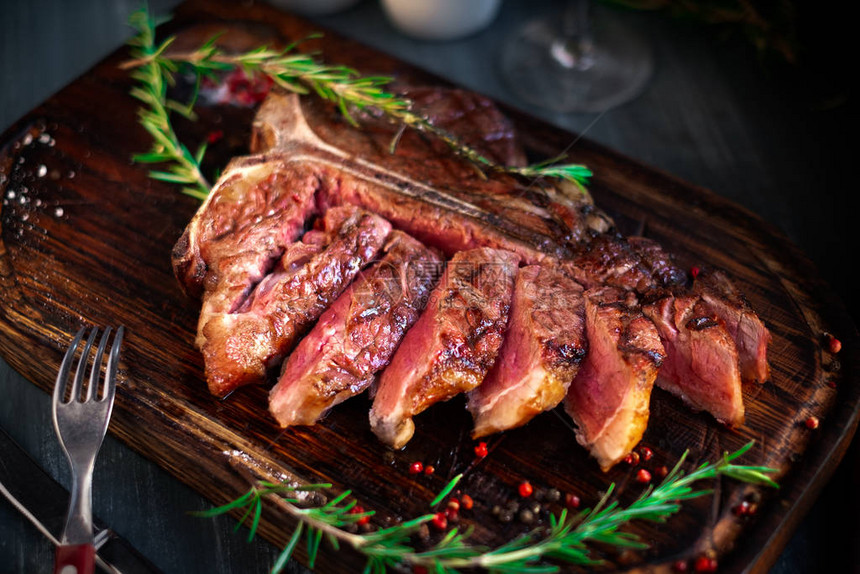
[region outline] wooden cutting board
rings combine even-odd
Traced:
[[[154,181],[129,157],[150,147],[147,133],[137,124],[128,75],[117,67],[128,55],[121,49],[12,126],[0,139],[0,352],[12,366],[39,387],[50,390],[65,347],[81,324],[124,324],[128,329],[111,432],[219,505],[245,493],[254,477],[333,483],[333,493],[350,489],[365,508],[377,510],[376,526],[427,512],[430,499],[457,473],[466,473],[460,487],[477,502],[462,520],[474,526],[473,542],[495,546],[523,532],[520,523],[499,523],[490,510],[515,498],[520,481],[576,494],[590,507],[614,480],[622,503],[631,501],[643,488],[632,478],[638,468],[623,464],[604,474],[577,443],[565,415],[548,412],[521,429],[490,438],[490,456],[477,460],[462,399],[437,406],[416,418],[418,433],[403,452],[388,452],[368,430],[366,396],[341,404],[317,427],[281,430],[267,414],[265,388],[245,388],[221,402],[207,394],[201,360],[193,345],[198,305],[182,295],[170,266],[170,250],[199,204],[172,185]],[[713,485],[716,495],[691,501],[665,525],[635,523],[629,527],[652,545],[648,552],[604,555],[612,571],[667,570],[675,560],[716,548],[723,572],[766,571],[840,460],[857,426],[859,400],[857,331],[843,307],[798,250],[759,218],[711,193],[644,166],[587,140],[578,140],[571,157],[595,171],[592,194],[626,232],[640,232],[661,242],[686,266],[712,264],[727,269],[773,333],[770,383],[744,387],[747,423],[731,431],[659,390],[653,393],[651,421],[643,442],[656,453],[644,468],[670,467],[689,448],[691,466],[755,440],[757,446],[740,462],[778,467],[779,491],[762,490],[759,514],[738,519],[732,510],[752,489],[727,479]],[[319,28],[268,7],[201,2],[184,4],[166,29],[192,44],[223,28],[248,46],[303,38]],[[205,167],[211,171],[247,149],[253,108],[215,107],[201,109],[198,123],[179,122],[182,140],[196,144],[218,129],[226,136],[212,147]],[[329,62],[354,66],[366,73],[394,75],[412,83],[443,84],[442,80],[332,33],[307,45]],[[533,159],[554,156],[576,137],[509,109]],[[295,525],[273,506],[264,511],[260,532],[273,542],[283,546]],[[324,550],[316,570],[332,572],[363,565],[358,555]],[[837,357],[827,351],[823,333],[835,333],[844,344]],[[433,476],[409,474],[413,460],[436,466]],[[814,414],[822,424],[813,432],[802,423]]]

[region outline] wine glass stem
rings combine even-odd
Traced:
[[[593,52],[594,47],[592,39],[590,13],[590,6],[591,0],[569,0],[563,16],[562,35],[552,41],[550,48],[553,59],[562,67],[567,69],[584,70],[591,68],[594,63]]]

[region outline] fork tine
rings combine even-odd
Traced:
[[[112,404],[114,398],[116,387],[116,374],[118,367],[118,357],[124,334],[124,326],[120,326],[117,330],[108,359],[108,363],[106,369],[106,376],[105,383],[104,400]]]
[[[93,327],[88,338],[77,367],[76,372],[71,391],[70,402],[81,401],[81,391],[83,383],[84,375],[87,365],[91,349],[95,341],[98,331],[98,327]]]
[[[94,397],[98,398],[98,388],[101,370],[101,366],[106,345],[111,332],[111,327],[107,326],[103,332],[92,366],[90,373],[89,384],[86,390],[84,401],[89,401]]]
[[[72,362],[85,332],[85,328],[81,327],[75,336],[65,354],[55,383],[52,401],[55,406],[63,401],[67,385]]]

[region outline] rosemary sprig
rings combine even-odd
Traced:
[[[686,452],[657,487],[648,486],[634,502],[625,507],[612,498],[615,490],[613,482],[595,507],[571,517],[566,510],[551,516],[549,526],[530,532],[492,550],[468,543],[469,530],[451,529],[438,543],[426,550],[416,550],[409,539],[421,525],[433,519],[434,514],[426,514],[394,526],[364,534],[351,533],[344,528],[374,514],[371,512],[355,512],[356,501],[346,501],[352,494],[348,490],[320,507],[303,508],[295,492],[331,488],[326,484],[298,487],[262,481],[241,497],[227,504],[198,514],[211,517],[244,507],[245,511],[237,526],[251,518],[249,540],[254,537],[259,522],[263,497],[276,496],[280,506],[300,522],[273,567],[272,572],[280,572],[292,555],[303,534],[306,538],[310,568],[314,565],[322,540],[326,538],[335,550],[344,544],[363,554],[367,561],[365,572],[381,574],[392,568],[406,565],[423,566],[432,572],[445,573],[466,569],[482,569],[492,573],[526,572],[531,573],[557,572],[557,562],[588,566],[602,563],[593,556],[589,544],[596,543],[619,549],[644,549],[649,546],[634,534],[622,531],[622,527],[634,520],[662,522],[680,510],[682,501],[710,494],[711,490],[695,490],[692,485],[703,480],[724,476],[747,483],[779,488],[768,475],[777,471],[769,467],[738,465],[733,462],[753,447],[753,441],[733,453],[725,453],[718,462],[702,464],[688,475],[681,469],[687,457]],[[463,476],[458,474],[431,503],[431,508],[451,492]]]
[[[202,200],[208,195],[210,187],[199,167],[206,149],[205,142],[193,155],[177,136],[170,121],[169,112],[174,111],[193,119],[193,101],[186,105],[166,98],[167,86],[173,83],[173,74],[176,70],[175,65],[163,58],[162,54],[172,40],[155,45],[155,33],[156,23],[144,8],[130,15],[130,23],[139,33],[129,41],[132,56],[145,62],[130,73],[137,83],[130,94],[144,104],[138,111],[139,122],[152,135],[153,143],[149,152],[135,155],[134,160],[143,163],[165,163],[169,165],[166,171],[152,170],[148,173],[155,179],[181,184],[184,192]]]
[[[143,9],[131,15],[130,24],[138,33],[132,40],[132,58],[121,67],[134,70],[133,75],[141,84],[131,93],[149,107],[140,111],[140,120],[155,139],[152,152],[136,156],[137,161],[155,162],[174,162],[169,172],[151,172],[154,178],[186,184],[186,192],[198,196],[208,194],[208,185],[200,172],[199,164],[205,150],[205,145],[194,156],[178,141],[169,122],[168,111],[172,109],[189,116],[192,112],[193,102],[184,106],[165,97],[166,85],[174,83],[174,75],[181,68],[189,70],[195,75],[198,89],[203,77],[214,78],[217,73],[241,68],[248,76],[264,75],[283,89],[300,94],[312,93],[335,104],[346,120],[357,127],[356,112],[385,116],[393,122],[431,135],[443,141],[457,154],[485,170],[511,173],[532,179],[547,177],[570,181],[582,189],[593,173],[584,165],[559,163],[563,158],[523,167],[503,166],[493,162],[474,149],[412,110],[412,102],[385,90],[392,78],[381,76],[362,76],[354,69],[344,66],[333,66],[318,62],[313,56],[296,51],[299,43],[293,43],[280,51],[263,46],[242,54],[227,54],[218,48],[217,35],[192,52],[168,54],[166,50],[175,39],[171,37],[155,45],[155,23]]]

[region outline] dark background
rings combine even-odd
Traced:
[[[656,71],[640,98],[604,114],[555,114],[536,109],[515,98],[499,78],[495,64],[501,47],[510,33],[532,16],[560,9],[560,2],[506,0],[497,19],[484,31],[465,39],[442,43],[413,40],[397,32],[386,20],[376,0],[364,0],[344,12],[315,19],[322,25],[354,38],[590,138],[735,201],[778,228],[810,257],[857,323],[856,278],[855,167],[858,162],[848,121],[858,114],[848,83],[857,70],[849,13],[838,2],[762,3],[762,22],[714,23],[711,16],[702,17],[701,7],[734,6],[734,2],[706,3],[650,2],[660,10],[621,10],[599,6],[644,32],[653,44]],[[242,533],[233,534],[231,519],[203,520],[187,516],[187,511],[209,507],[207,501],[109,436],[100,454],[95,473],[95,512],[167,572],[267,572],[278,551],[265,542],[245,543]],[[125,24],[128,14],[141,5],[137,0],[0,0],[0,131],[119,46],[131,35]],[[775,574],[815,572],[859,572],[858,487],[860,483],[860,459],[856,442],[771,571]],[[0,424],[59,481],[68,485],[71,479],[50,425],[50,398],[0,361]],[[0,572],[50,572],[52,550],[6,503],[0,503]],[[792,63],[780,53],[783,38],[795,38]],[[164,14],[177,3],[167,0],[149,3],[155,13]],[[698,16],[677,7],[697,5]]]

